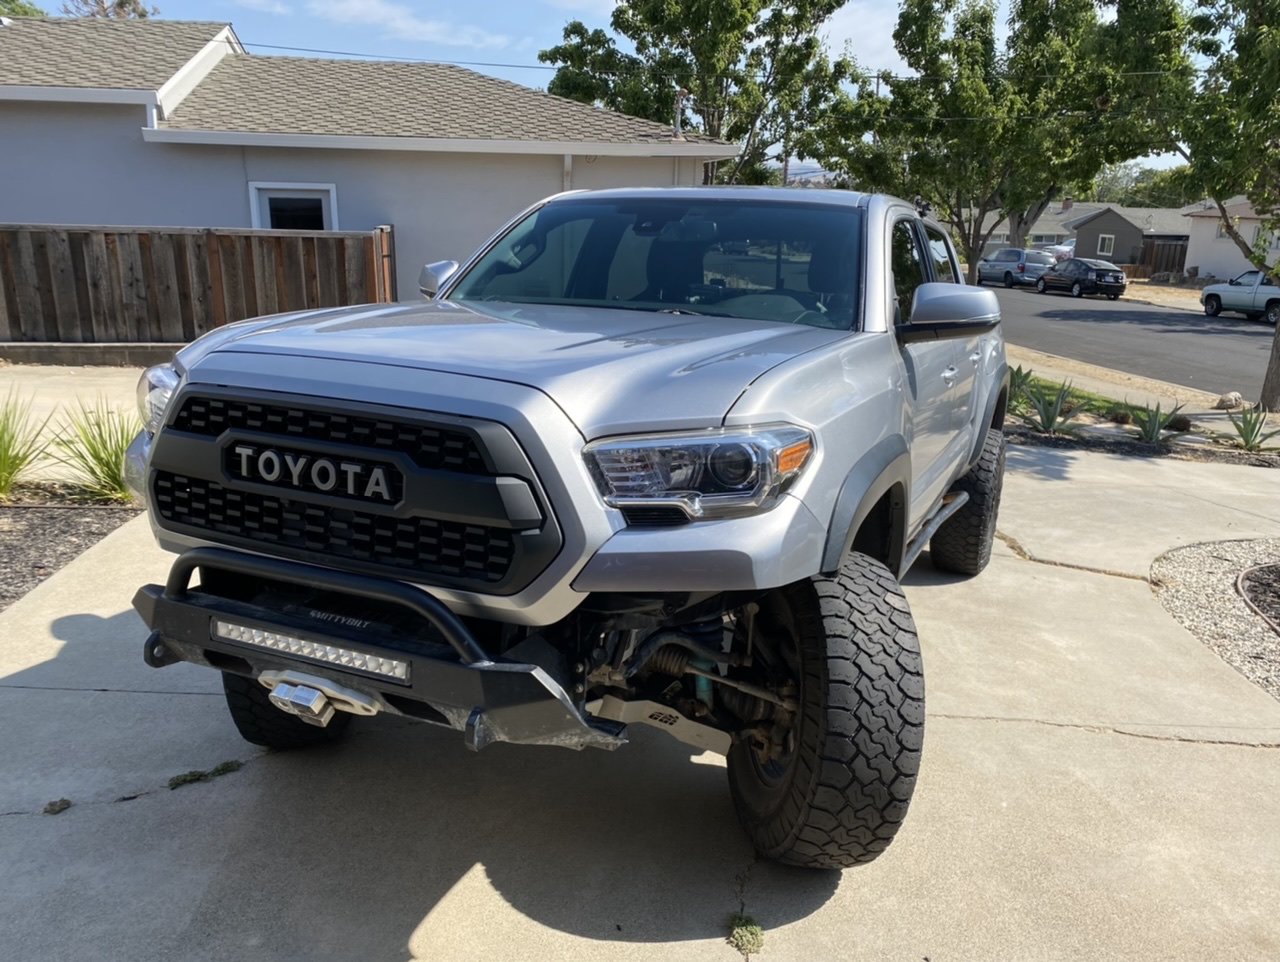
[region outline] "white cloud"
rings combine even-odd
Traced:
[[[279,0],[234,0],[236,5],[246,9],[277,15],[287,15],[292,13],[291,8]]]
[[[337,23],[366,25],[380,27],[388,38],[476,48],[499,48],[508,46],[511,41],[508,36],[492,33],[483,29],[420,16],[408,6],[388,0],[308,0],[307,7],[312,14]]]

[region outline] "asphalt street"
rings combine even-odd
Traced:
[[[1237,390],[1246,396],[1256,396],[1264,374],[1275,329],[1264,322],[1252,322],[1236,316],[1207,317],[1195,313],[1125,301],[1112,302],[1102,298],[1073,298],[1064,294],[1038,294],[1034,290],[993,288],[1001,301],[1005,337],[1011,344],[1214,393]]]

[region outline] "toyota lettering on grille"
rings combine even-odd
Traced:
[[[285,450],[237,442],[228,451],[228,467],[234,475],[243,480],[377,502],[390,503],[399,499],[398,482],[393,485],[393,467],[351,459],[326,457],[307,452]],[[400,481],[396,472],[394,481]]]

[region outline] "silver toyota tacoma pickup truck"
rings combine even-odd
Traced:
[[[989,561],[1003,474],[1007,368],[994,293],[965,285],[947,233],[894,197],[819,190],[696,188],[575,192],[554,197],[522,213],[463,265],[442,261],[423,270],[425,302],[363,306],[254,319],[208,333],[144,375],[138,389],[145,424],[126,465],[162,547],[179,555],[165,585],[143,585],[133,603],[151,630],[143,656],[152,667],[190,661],[221,672],[232,720],[248,741],[282,750],[338,740],[354,717],[390,713],[458,729],[473,750],[494,742],[615,749],[635,723],[659,727],[695,749],[726,755],[729,787],[743,826],[762,856],[809,867],[840,867],[871,860],[889,844],[907,812],[921,758],[925,711],[920,647],[899,579],[927,545],[936,568],[976,575]]]

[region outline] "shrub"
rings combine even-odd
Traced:
[[[1073,398],[1070,382],[1064,382],[1054,391],[1048,388],[1027,390],[1027,411],[1019,413],[1019,417],[1036,432],[1046,434],[1070,433],[1076,427],[1067,423],[1083,409]]]
[[[137,418],[109,407],[105,399],[100,399],[91,406],[82,400],[61,419],[53,447],[53,458],[73,471],[75,484],[87,495],[97,500],[128,501],[132,496],[124,480],[124,460],[126,449],[141,428]]]
[[[1114,406],[1106,412],[1107,419],[1111,422],[1120,425],[1128,425],[1133,423],[1133,416],[1129,408],[1125,406]]]
[[[1161,443],[1165,431],[1174,430],[1171,426],[1172,421],[1178,416],[1182,406],[1178,405],[1168,412],[1162,412],[1161,406],[1158,402],[1154,409],[1148,406],[1133,409],[1133,422],[1138,431],[1140,439],[1148,443]]]
[[[1168,424],[1168,430],[1177,433],[1184,433],[1189,432],[1193,429],[1194,425],[1192,421],[1187,415],[1178,414],[1171,417]]]
[[[1255,408],[1246,408],[1238,414],[1232,413],[1228,415],[1237,434],[1237,442],[1245,451],[1254,452],[1261,451],[1267,442],[1280,434],[1280,429],[1266,432],[1266,412]]]
[[[31,400],[20,401],[11,390],[9,394],[0,404],[0,499],[6,499],[11,496],[14,488],[46,449],[48,444],[42,440],[42,433],[49,419],[37,423],[31,412]]]

